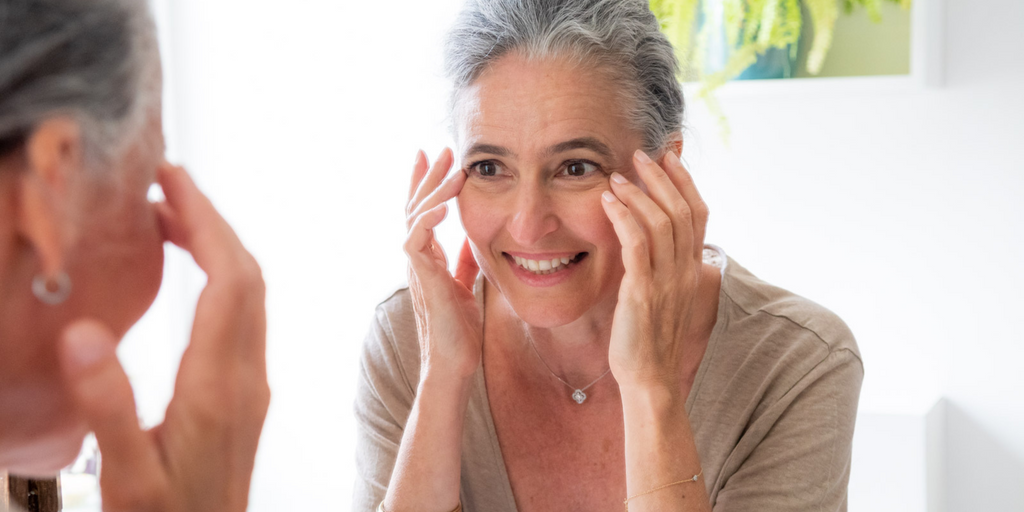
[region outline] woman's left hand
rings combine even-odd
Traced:
[[[612,192],[604,192],[602,203],[622,246],[622,257],[625,270],[614,315],[609,353],[611,371],[621,387],[657,387],[665,389],[677,389],[686,364],[684,359],[685,337],[691,333],[691,325],[702,268],[703,243],[708,215],[708,208],[698,193],[690,175],[674,153],[668,151],[658,164],[639,149],[634,155],[634,166],[647,189],[647,193],[615,172],[610,180]]]

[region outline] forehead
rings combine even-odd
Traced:
[[[637,138],[637,134],[628,129],[621,97],[607,73],[586,65],[555,57],[528,59],[517,54],[510,54],[495,61],[475,82],[460,93],[455,110],[459,144],[463,149],[477,143],[499,144],[519,152],[530,153],[563,141],[583,137],[594,137],[611,146]]]

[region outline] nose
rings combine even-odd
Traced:
[[[524,184],[517,188],[513,202],[513,211],[508,226],[508,231],[515,242],[525,247],[532,246],[549,234],[558,229],[559,223],[554,207],[553,198],[544,191],[541,186]]]

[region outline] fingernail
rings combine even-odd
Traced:
[[[65,350],[66,360],[71,369],[78,371],[85,370],[92,367],[114,355],[114,345],[98,326],[86,324],[69,327],[65,335]]]
[[[604,201],[611,203],[615,202],[618,199],[609,191],[605,191],[602,193],[602,197]]]
[[[621,174],[617,172],[613,172],[611,176],[611,180],[619,184],[623,184],[627,183],[627,180]]]
[[[654,162],[650,158],[645,152],[641,150],[637,150],[634,154],[634,158],[638,161],[644,164],[649,164]]]
[[[422,159],[425,159],[425,154],[421,148],[420,150],[418,150],[415,157],[414,164],[415,165],[419,164]]]

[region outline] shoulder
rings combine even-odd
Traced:
[[[773,404],[785,403],[796,394],[820,381],[826,380],[840,392],[852,396],[859,392],[863,374],[863,365],[854,335],[840,317],[828,309],[810,300],[761,280],[730,258],[723,276],[719,307],[719,322],[723,324],[717,338],[709,348],[709,360],[703,390],[709,398],[723,399],[727,396],[735,405],[743,407],[755,417]]]
[[[779,345],[779,348],[796,348],[800,346],[823,357],[828,353],[847,352],[856,359],[861,359],[854,335],[845,322],[836,314],[820,304],[762,280],[730,258],[727,265],[722,285],[723,303],[729,309],[728,321],[732,340],[737,337],[746,338],[753,344]]]
[[[393,379],[401,380],[404,387],[410,392],[414,392],[419,378],[420,355],[411,293],[406,286],[397,289],[376,306],[373,321],[363,346],[363,361],[368,370],[391,375]]]
[[[396,289],[375,307],[375,319],[392,337],[396,332],[400,334],[404,331],[407,323],[412,322],[412,327],[415,328],[414,312],[413,307],[411,293],[408,287],[401,287]]]

